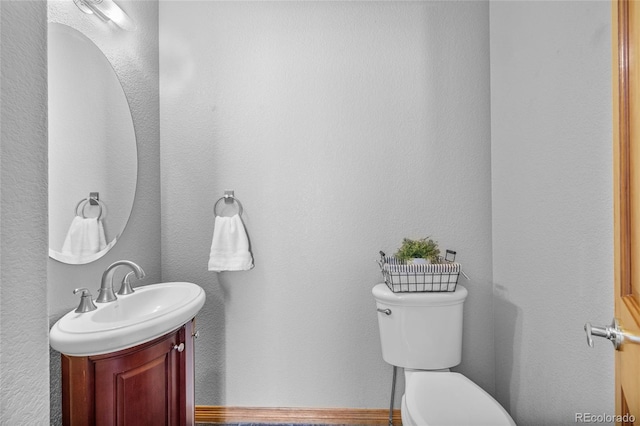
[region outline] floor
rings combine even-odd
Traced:
[[[317,424],[281,423],[248,423],[242,422],[244,423],[196,423],[196,426],[342,426],[340,425],[329,425]],[[357,425],[348,425],[351,426],[359,426]],[[366,426],[365,424],[361,426]]]
[[[342,426],[340,425],[333,425],[311,424],[305,424],[283,423],[223,423],[196,423],[196,426]],[[356,425],[349,425],[352,426],[358,426]]]

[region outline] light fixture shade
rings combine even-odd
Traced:
[[[111,0],[74,0],[74,2],[83,12],[94,14],[104,21],[111,21],[121,28],[127,31],[134,31],[136,28],[136,24],[116,3]]]

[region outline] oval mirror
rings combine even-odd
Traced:
[[[49,254],[53,259],[70,264],[82,264],[91,262],[103,256],[113,247],[123,231],[130,215],[133,203],[137,178],[137,149],[132,117],[124,91],[116,74],[109,61],[95,44],[80,32],[66,25],[49,22],[48,27],[48,106],[49,128]]]

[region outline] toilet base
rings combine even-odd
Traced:
[[[461,374],[450,372],[416,371],[405,371],[405,391],[402,398],[401,413],[403,426],[457,426],[461,425],[470,426],[515,426],[515,422],[501,405],[479,386]]]
[[[404,394],[403,394],[401,402],[401,414],[402,426],[418,426],[413,422],[408,414],[408,410],[406,404],[406,399]]]

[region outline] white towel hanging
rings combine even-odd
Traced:
[[[248,270],[253,268],[253,257],[250,251],[248,237],[243,223],[239,215],[237,214],[229,217],[216,216],[215,219],[208,270],[217,272],[226,271],[239,271]]]
[[[87,218],[79,216],[75,216],[71,224],[64,242],[62,250],[62,254],[73,256],[84,256],[97,253],[107,247],[106,240],[102,221],[95,217]]]

